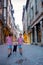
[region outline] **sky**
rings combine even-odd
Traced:
[[[17,25],[19,25],[20,30],[23,30],[22,19],[23,6],[24,5],[26,4],[26,0],[11,0],[12,2],[13,7],[14,11],[15,23]]]

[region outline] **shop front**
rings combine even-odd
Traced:
[[[2,21],[0,19],[0,44],[3,44],[4,42],[4,38],[3,27]]]

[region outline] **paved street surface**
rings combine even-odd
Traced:
[[[23,45],[23,56],[20,55],[18,49],[16,54],[14,53],[12,53],[12,54],[9,58],[7,57],[8,53],[7,46],[5,45],[0,45],[0,65],[43,65],[43,47],[32,45]]]

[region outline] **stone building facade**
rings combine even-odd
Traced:
[[[27,19],[28,24],[27,28],[28,32],[32,33],[31,34],[31,38],[29,39],[31,39],[31,43],[34,44],[39,45],[43,45],[43,0],[38,0],[40,1],[36,0],[27,0],[28,3],[26,5],[26,8],[28,20]],[[30,2],[28,2],[28,1],[29,1]]]
[[[12,3],[11,5],[11,0],[0,0],[0,44],[1,44],[5,43],[5,39],[6,35],[8,35],[10,31],[11,33],[12,26],[14,21],[12,21],[13,18],[11,10],[12,10],[12,5],[11,7]]]
[[[7,20],[7,16],[6,18],[7,14],[7,0],[0,0],[0,44],[3,44],[4,42],[5,37],[4,39],[5,36],[3,31],[4,29],[4,25],[5,27]]]

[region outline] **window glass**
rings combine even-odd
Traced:
[[[4,0],[4,7],[6,7],[6,0]]]
[[[1,3],[1,0],[0,1]]]
[[[31,11],[31,20],[33,20],[34,16],[34,8],[32,6]]]
[[[1,0],[0,1],[0,9],[2,5],[2,4]]]
[[[35,14],[39,13],[38,12],[37,3],[38,0],[35,0]]]

